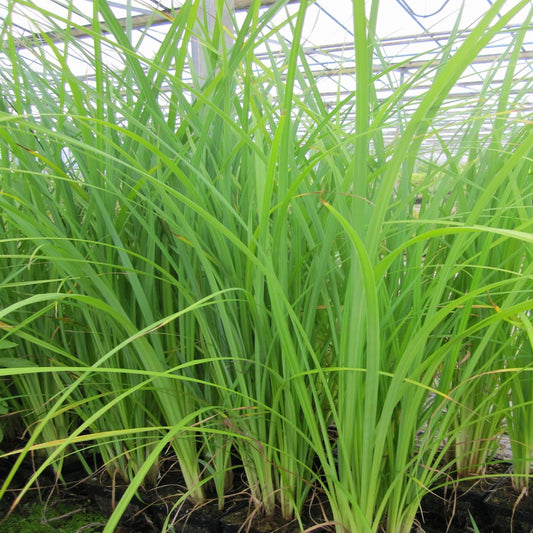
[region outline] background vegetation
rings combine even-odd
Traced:
[[[4,497],[21,462],[32,453],[44,459],[14,503],[21,499],[46,466],[52,465],[60,479],[64,462],[96,455],[112,477],[130,484],[104,531],[111,532],[137,488],[157,483],[162,454],[172,448],[187,486],[175,505],[187,497],[197,503],[214,494],[222,508],[236,469],[242,469],[250,500],[260,512],[300,518],[307,500],[315,492],[328,502],[331,525],[338,531],[408,533],[424,493],[457,477],[483,475],[505,430],[511,438],[517,490],[527,491],[533,445],[532,376],[533,133],[531,117],[521,112],[520,101],[531,88],[529,79],[513,88],[514,68],[531,15],[530,2],[497,0],[456,47],[457,31],[438,58],[379,102],[374,89],[388,71],[373,72],[378,2],[353,1],[357,89],[350,97],[356,124],[346,121],[346,100],[326,108],[307,65],[300,38],[308,1],[281,23],[272,23],[283,2],[261,11],[255,1],[227,47],[220,4],[214,33],[198,24],[199,1],[187,2],[175,15],[153,58],[143,55],[142,38],[137,41],[118,23],[106,1],[94,0],[88,40],[70,37],[77,9],[69,2],[64,17],[23,0],[10,0],[1,36],[11,64],[1,74],[0,123],[1,182],[0,384],[3,432],[11,439],[24,426],[25,445],[2,455],[17,458],[0,491]],[[508,48],[508,60],[493,64],[469,119],[458,127],[453,151],[442,141],[439,160],[427,159],[420,145],[429,136],[440,139],[437,124],[448,92],[475,57],[518,14],[525,23]],[[11,15],[28,7],[64,38],[58,44],[41,32],[45,45],[18,53]],[[193,37],[206,42],[210,76],[189,83],[189,43]],[[434,84],[420,97],[409,103],[403,97],[424,72],[434,76]],[[274,39],[284,48],[284,62],[258,60],[256,52]],[[493,95],[489,77],[502,67],[507,69],[503,88]],[[73,72],[72,61],[81,57],[94,74],[83,79]],[[402,132],[391,145],[384,142],[384,130],[393,123]],[[289,29],[291,46],[279,35]],[[402,113],[406,105],[416,106],[413,114]]]

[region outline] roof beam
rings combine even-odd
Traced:
[[[405,71],[416,70],[438,64],[438,59],[429,59],[427,60],[415,60],[398,63],[387,63],[383,65],[374,65],[372,69],[375,74],[385,70],[398,71]],[[342,75],[351,75],[355,73],[355,67],[348,67],[344,68],[326,69],[313,71],[314,78],[329,77],[336,77]],[[471,65],[487,63],[494,63],[499,60],[505,61],[509,60],[509,56],[503,56],[499,54],[485,54],[477,57],[472,61]],[[533,59],[533,51],[521,51],[518,57],[519,60],[528,60]]]

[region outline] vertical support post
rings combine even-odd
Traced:
[[[194,86],[198,89],[202,87],[212,72],[212,61],[209,60],[209,56],[213,53],[224,53],[233,43],[233,24],[234,0],[200,0],[197,22],[195,29],[195,34],[191,41],[191,49]],[[217,20],[221,21],[221,27],[217,27]]]

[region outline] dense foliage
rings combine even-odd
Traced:
[[[387,67],[373,73],[379,45],[374,33],[379,2],[353,1],[357,91],[333,108],[325,106],[299,43],[308,2],[272,27],[282,2],[262,11],[257,1],[236,27],[232,45],[227,47],[221,15],[210,33],[198,24],[199,1],[189,2],[176,12],[154,56],[143,55],[143,38],[120,26],[106,1],[94,0],[87,39],[73,38],[67,28],[83,27],[71,2],[62,16],[24,0],[10,0],[1,36],[9,65],[0,78],[0,346],[0,407],[18,416],[29,436],[0,492],[4,495],[21,460],[37,450],[46,458],[19,498],[48,464],[60,471],[66,457],[97,453],[110,473],[131,483],[105,530],[110,533],[138,486],[156,483],[161,454],[171,446],[188,487],[182,497],[200,502],[214,491],[222,507],[236,467],[243,467],[251,502],[269,515],[279,508],[285,517],[300,516],[311,491],[319,491],[328,501],[336,531],[408,533],[423,495],[433,487],[461,475],[481,475],[491,459],[504,428],[511,438],[517,489],[527,488],[533,447],[533,329],[530,318],[533,265],[533,122],[520,105],[532,82],[512,83],[524,33],[531,20],[530,2],[497,0],[465,38],[444,48],[439,58],[377,102],[375,86],[387,79]],[[517,13],[524,21],[523,31],[516,31],[507,55],[492,66],[469,119],[456,126],[453,149],[442,140],[436,127],[448,92],[478,54]],[[30,7],[43,21],[42,44],[20,52],[12,17]],[[207,42],[208,78],[189,81],[191,37]],[[284,63],[270,50],[270,64],[256,55],[289,28],[292,46],[279,37]],[[424,73],[435,79],[426,93],[406,103],[404,96]],[[441,155],[431,160],[420,147],[432,135]],[[491,88],[491,74],[506,68],[505,80],[497,94]],[[384,142],[384,130],[392,124],[402,132],[391,145]],[[87,63],[91,75],[79,76],[72,70],[79,60]],[[65,35],[58,43],[46,32],[51,28]],[[346,119],[355,108],[355,127]]]

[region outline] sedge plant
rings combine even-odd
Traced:
[[[528,316],[530,272],[525,267],[530,236],[531,122],[525,117],[503,119],[519,102],[494,110],[488,81],[471,115],[458,128],[459,149],[447,145],[438,130],[450,90],[472,62],[513,17],[522,15],[529,2],[496,0],[461,43],[457,29],[436,60],[391,89],[388,99],[378,102],[376,85],[394,79],[380,51],[376,28],[380,2],[353,1],[357,90],[330,107],[324,103],[301,44],[310,0],[278,21],[282,1],[262,10],[258,1],[229,28],[223,2],[217,2],[213,31],[205,31],[199,18],[202,2],[188,2],[169,16],[169,30],[155,43],[147,31],[119,23],[106,1],[94,0],[92,14],[79,13],[70,1],[55,13],[26,0],[9,0],[2,36],[9,68],[2,72],[0,130],[1,148],[0,222],[5,230],[0,258],[2,273],[0,328],[7,403],[23,413],[30,437],[2,490],[6,490],[23,456],[39,449],[60,474],[63,459],[94,445],[109,474],[130,483],[105,530],[110,532],[138,488],[156,483],[162,455],[170,446],[185,480],[185,496],[198,503],[214,494],[221,508],[235,483],[233,472],[239,466],[255,512],[297,519],[303,530],[302,511],[312,490],[326,497],[337,532],[409,532],[423,495],[445,475],[486,462],[503,416],[510,417],[500,370],[528,343],[514,341],[515,316]],[[42,48],[15,39],[15,18],[22,9],[31,9],[43,23],[37,32]],[[208,74],[200,76],[188,52],[192,39],[201,42]],[[445,162],[427,159],[421,142],[433,136]],[[436,78],[429,91],[408,101],[408,92],[428,76]],[[490,134],[481,134],[481,117],[497,116]],[[384,132],[393,125],[403,133],[386,146]],[[522,34],[508,47],[515,64]],[[87,40],[74,39],[68,28],[84,29]],[[412,175],[426,168],[427,179],[414,185]],[[472,404],[489,387],[498,393]],[[504,90],[511,92],[511,65]],[[530,405],[524,396],[513,407]],[[89,75],[75,71],[81,61]],[[348,122],[355,108],[355,128]],[[475,454],[471,444],[484,443]]]

